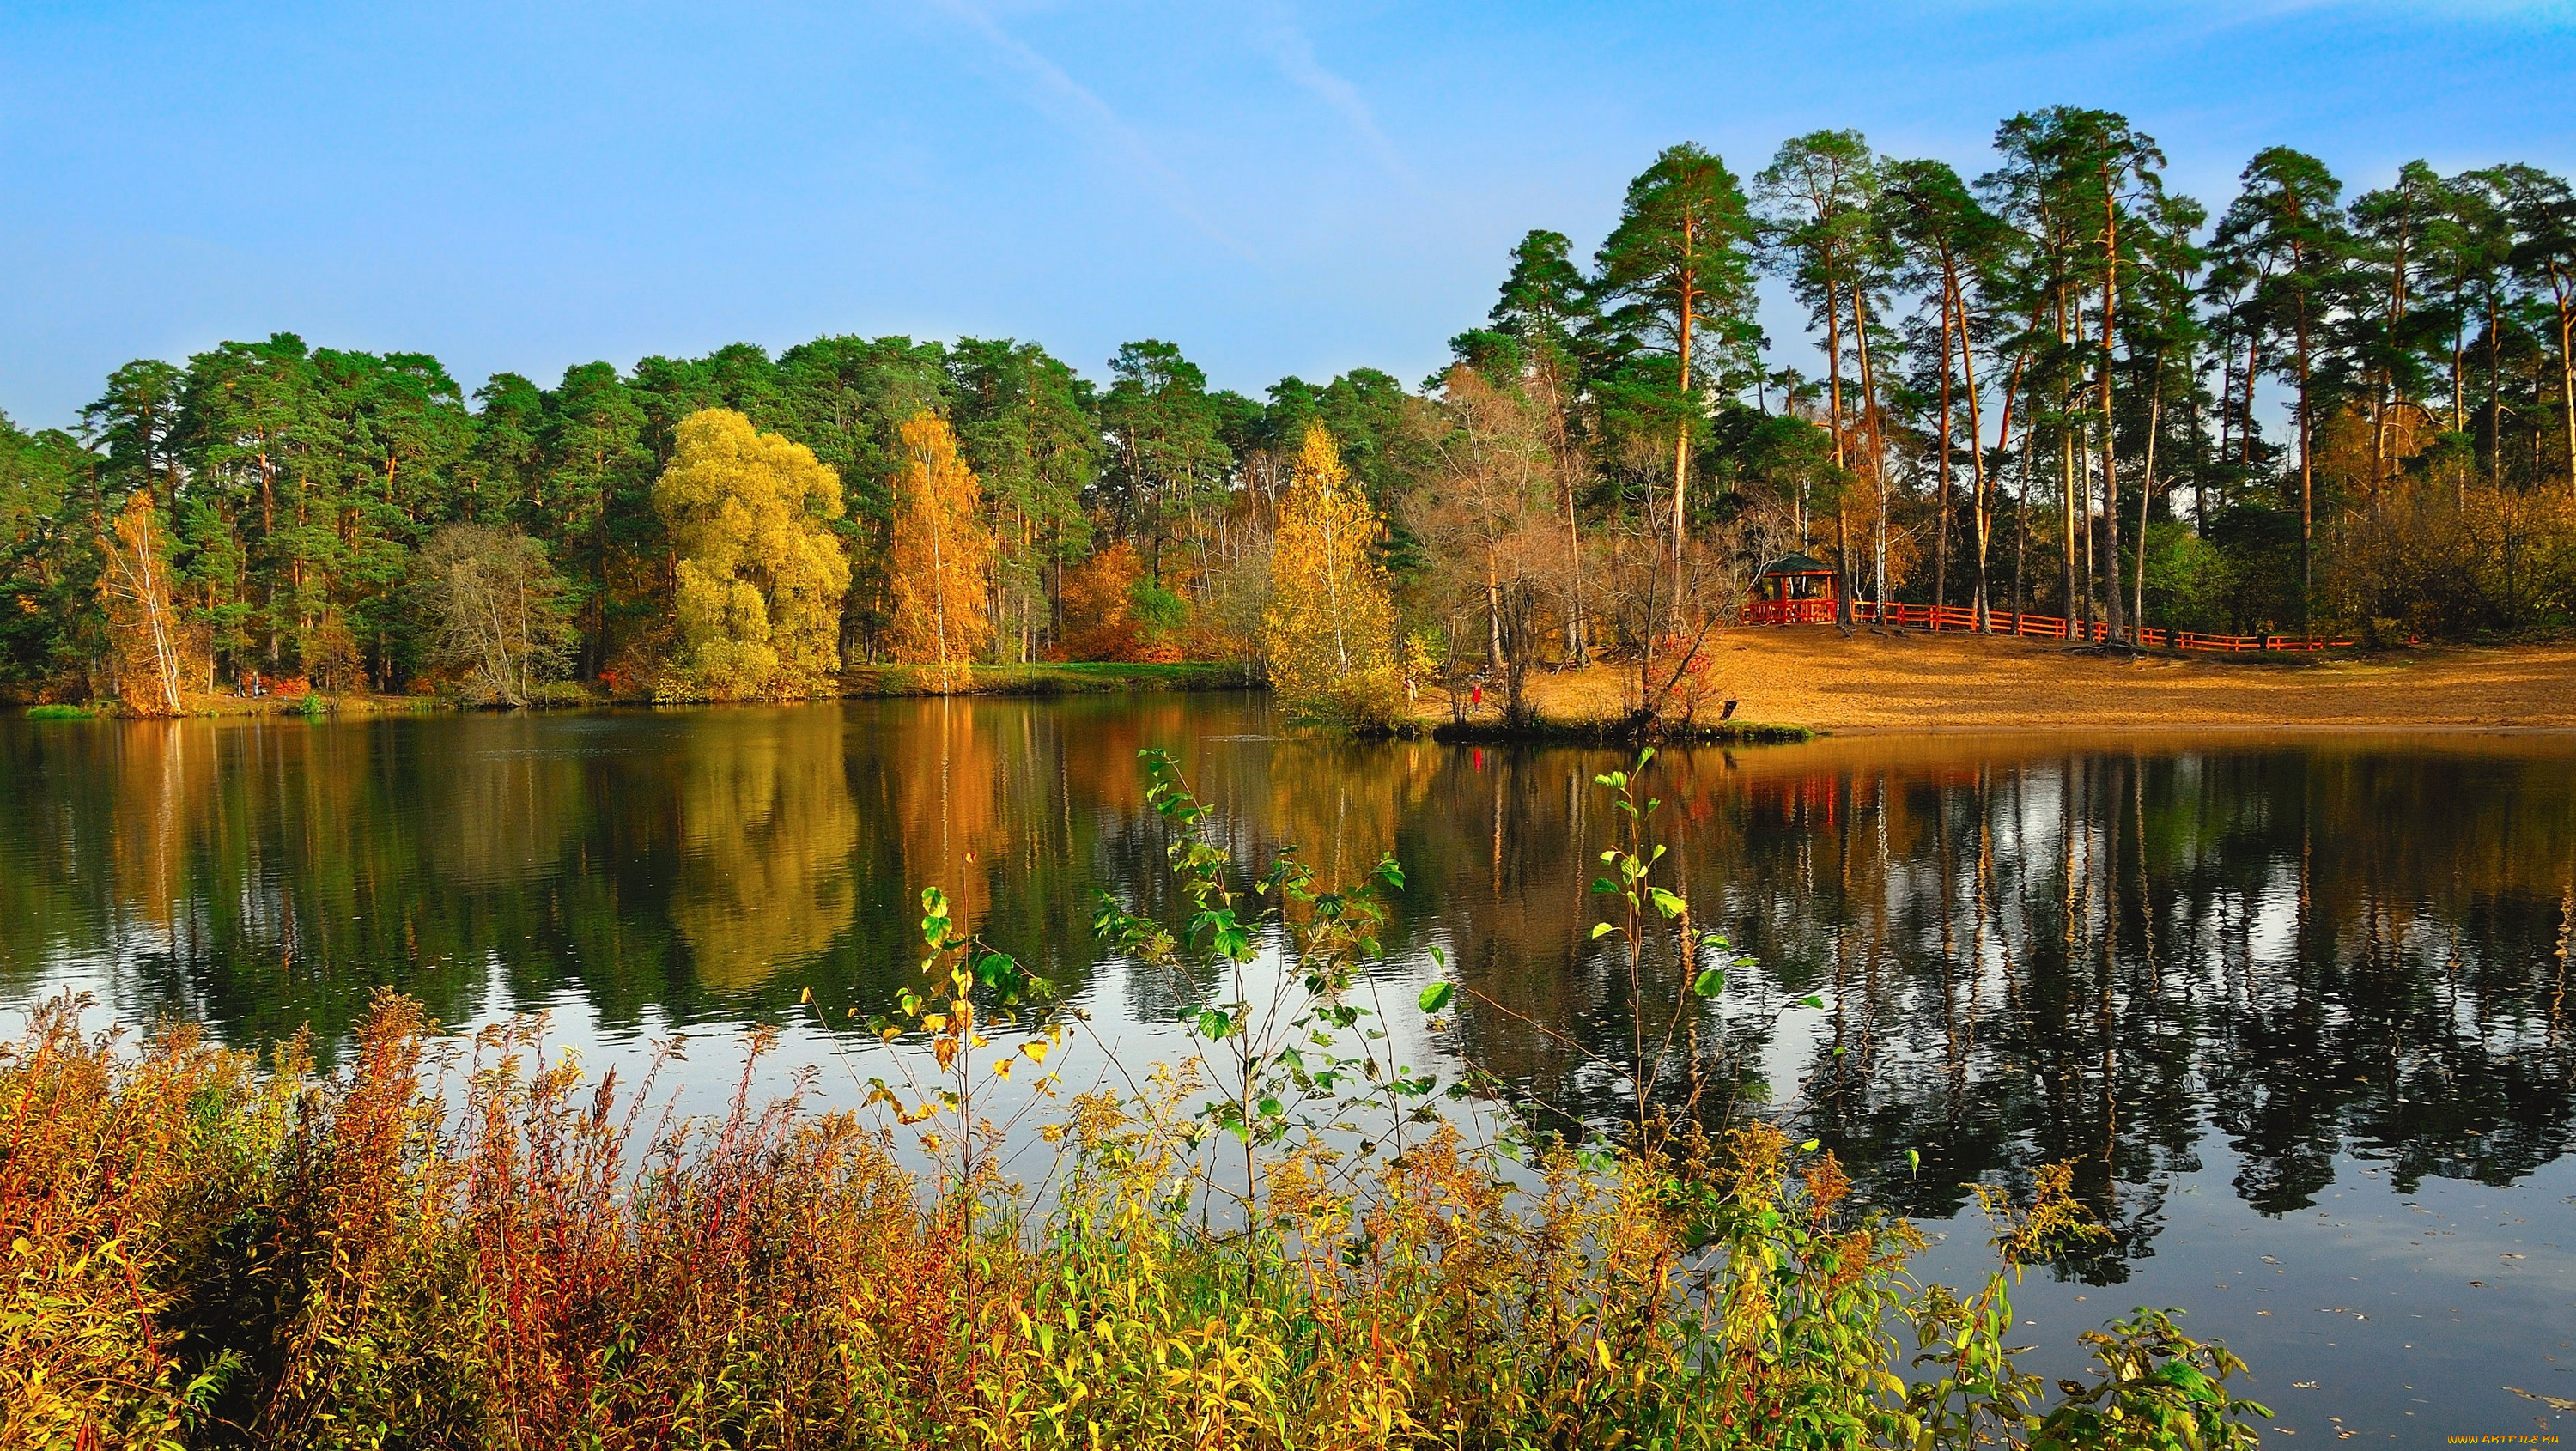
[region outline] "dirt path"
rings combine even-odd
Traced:
[[[2416,649],[2360,658],[2160,656],[2134,663],[2035,641],[1863,630],[1848,638],[1832,627],[1738,629],[1718,641],[1715,699],[1738,698],[1737,718],[1844,732],[2317,727],[2576,729],[2576,642],[2521,647]],[[1615,718],[1621,711],[1621,674],[1597,666],[1577,673],[1532,675],[1530,692],[1543,716],[1554,721]],[[1429,703],[1445,719],[1446,703]]]

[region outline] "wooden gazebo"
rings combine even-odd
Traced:
[[[1804,553],[1791,553],[1771,562],[1762,570],[1744,613],[1745,624],[1786,624],[1832,623],[1836,617],[1837,593],[1836,574],[1830,566]]]

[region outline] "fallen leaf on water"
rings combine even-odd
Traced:
[[[2555,1410],[2566,1412],[2576,1412],[2576,1400],[2569,1399],[2534,1393],[2517,1387],[2505,1386],[2503,1388],[2516,1395],[2545,1404]]]
[[[2320,1387],[2318,1381],[2298,1381],[2292,1383],[2293,1388],[2312,1389]]]

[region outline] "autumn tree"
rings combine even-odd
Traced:
[[[1115,540],[1066,573],[1061,589],[1063,632],[1059,658],[1086,661],[1177,660],[1180,651],[1169,641],[1148,639],[1144,630],[1152,621],[1139,619],[1137,593],[1144,582],[1142,557],[1128,540]]]
[[[1462,362],[1452,366],[1441,381],[1441,414],[1431,443],[1439,463],[1434,486],[1417,499],[1415,529],[1438,559],[1453,648],[1462,641],[1460,623],[1482,613],[1484,667],[1502,677],[1506,718],[1521,718],[1526,671],[1537,651],[1539,595],[1553,564],[1556,459],[1549,446],[1548,395],[1528,396],[1508,376],[1500,385]]]
[[[844,511],[839,476],[804,446],[755,429],[746,415],[727,409],[710,409],[691,415],[677,426],[675,454],[653,490],[654,504],[679,555],[673,573],[678,642],[671,664],[671,694],[719,699],[809,695],[825,687],[839,668],[839,615],[850,572],[846,556],[830,525]]]
[[[538,684],[560,676],[573,635],[564,583],[554,572],[540,543],[514,528],[477,523],[454,523],[434,533],[413,562],[413,585],[431,662],[458,669],[462,697],[480,704],[519,706],[527,704]]]
[[[1383,723],[1393,714],[1398,685],[1394,651],[1395,610],[1375,551],[1384,526],[1364,493],[1353,484],[1332,434],[1319,423],[1308,426],[1279,516],[1272,563],[1272,600],[1263,620],[1263,639],[1272,684],[1290,713],[1306,718]]]
[[[991,646],[995,634],[988,606],[995,542],[979,480],[960,455],[948,422],[925,410],[901,426],[903,458],[895,490],[895,519],[889,565],[894,609],[888,626],[891,655],[898,662],[925,665],[934,688],[945,694],[971,682],[971,664]]]
[[[149,492],[136,491],[114,519],[100,545],[103,566],[98,589],[107,608],[112,656],[125,709],[136,715],[175,716],[182,713],[186,644],[171,596],[168,540]]]

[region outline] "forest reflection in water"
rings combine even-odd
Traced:
[[[1603,1121],[1619,1111],[1567,1041],[1603,1048],[1627,1041],[1621,980],[1588,934],[1612,753],[1283,737],[1255,694],[1037,702],[970,700],[625,714],[152,724],[0,723],[0,999],[19,1006],[63,984],[90,988],[129,1021],[182,1012],[250,1044],[311,1024],[328,1047],[381,983],[415,994],[447,1023],[574,1001],[603,1036],[790,1016],[808,988],[831,1016],[876,1010],[913,965],[917,888],[946,885],[970,923],[1065,987],[1151,1019],[1168,989],[1100,963],[1088,931],[1095,889],[1165,908],[1161,826],[1144,805],[1137,749],[1174,747],[1242,854],[1294,842],[1332,880],[1395,852],[1409,875],[1388,940],[1391,975],[1420,977],[1437,943],[1467,988],[1445,1046],[1560,1114]],[[2576,741],[2536,736],[2138,738],[1863,738],[1796,747],[1672,752],[1651,773],[1674,869],[1702,915],[1753,955],[1705,1026],[1742,1068],[1744,1093],[1836,1148],[1879,1201],[1928,1220],[1957,1214],[1969,1179],[2009,1184],[2040,1162],[2078,1157],[2087,1193],[2121,1237],[2086,1272],[2117,1280],[2163,1223],[2160,1194],[2220,1136],[2242,1201],[2268,1215],[2314,1204],[2344,1155],[2384,1162],[2401,1193],[2426,1176],[2507,1184],[2567,1152],[2576,1092],[2566,987],[2576,910]]]

